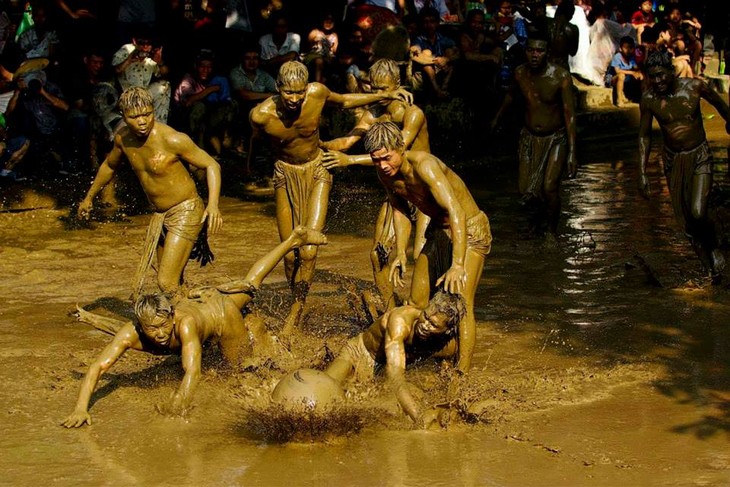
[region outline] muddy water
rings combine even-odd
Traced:
[[[524,235],[529,221],[517,204],[514,171],[504,168],[505,161],[460,167],[491,220],[496,241],[478,295],[478,343],[472,374],[460,380],[430,363],[408,372],[424,403],[450,402],[453,414],[445,431],[413,431],[382,384],[352,392],[352,412],[332,419],[352,426],[350,433],[282,443],[267,440],[272,432],[256,428],[256,408],[284,371],[297,366],[321,366],[328,352],[366,324],[348,307],[348,291],[369,284],[369,221],[357,211],[378,208],[380,193],[354,178],[339,177],[328,227],[331,244],[322,249],[302,336],[291,345],[294,357],[253,371],[227,371],[210,350],[192,414],[187,420],[166,418],[155,412],[155,405],[166,400],[181,378],[179,359],[130,353],[105,376],[92,400],[90,427],[69,431],[57,425],[73,408],[82,373],[109,339],[68,315],[77,302],[124,314],[147,218],[143,215],[95,225],[95,230],[66,230],[61,209],[0,214],[2,295],[0,314],[0,484],[11,485],[491,485],[727,485],[730,481],[730,348],[728,292],[724,286],[709,287],[686,241],[676,228],[657,164],[652,167],[654,198],[646,203],[635,194],[634,136],[623,143],[582,145],[580,178],[564,185],[564,224],[558,249]],[[188,268],[188,280],[201,285],[239,276],[277,241],[271,201],[247,201],[224,197],[225,232],[211,240],[218,257],[212,268]],[[276,332],[289,303],[281,267],[268,280],[254,308]],[[726,161],[721,123],[711,119],[711,143],[718,161]]]

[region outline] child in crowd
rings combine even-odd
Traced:
[[[635,43],[632,37],[626,36],[620,39],[619,51],[612,58],[606,77],[606,86],[613,87],[613,96],[614,104],[620,107],[626,105],[629,101],[638,99],[641,93],[640,82],[643,78],[643,76],[637,65],[635,58]]]

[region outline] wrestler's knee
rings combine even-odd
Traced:
[[[691,218],[696,221],[701,221],[705,219],[706,215],[706,206],[703,201],[694,201],[691,207]]]
[[[317,254],[317,246],[304,246],[299,249],[299,256],[302,261],[311,261],[315,259]]]

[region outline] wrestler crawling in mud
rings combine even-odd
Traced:
[[[394,121],[401,129],[406,149],[430,152],[429,137],[425,115],[421,109],[415,105],[409,105],[399,99],[370,105],[363,112],[352,131],[344,137],[321,143],[322,147],[327,150],[346,151],[362,138],[365,133],[376,121]],[[397,305],[392,284],[388,277],[389,267],[395,240],[392,207],[387,200],[380,209],[375,225],[374,244],[370,254],[374,275],[374,279],[384,305],[384,310],[389,310]],[[373,64],[369,71],[372,91],[376,93],[394,91],[400,87],[400,69],[395,61],[388,59],[380,59]],[[429,219],[410,204],[409,218],[416,223],[416,237],[414,241],[414,259],[419,255],[424,243],[423,235]],[[340,163],[347,164],[374,165],[369,154],[344,158],[330,157],[325,153],[322,164],[328,169],[339,167]]]
[[[493,130],[518,93],[522,94],[526,104],[524,127],[520,135],[518,152],[519,164],[518,186],[524,202],[537,205],[541,214],[537,224],[541,227],[545,215],[548,228],[547,239],[555,240],[561,207],[560,192],[560,181],[567,161],[568,173],[571,178],[577,174],[575,106],[572,79],[569,70],[547,61],[548,42],[534,37],[527,40],[526,51],[528,62],[515,69],[514,81],[492,123]]]
[[[730,134],[730,111],[725,101],[702,80],[694,78],[676,78],[670,54],[663,51],[654,51],[648,57],[644,67],[651,87],[642,96],[640,105],[639,150],[639,188],[642,195],[649,198],[649,183],[646,171],[651,145],[652,120],[656,118],[663,136],[664,146],[663,153],[664,171],[669,189],[675,217],[682,226],[699,258],[714,280],[719,279],[725,266],[725,259],[718,247],[719,241],[714,219],[708,215],[708,200],[713,182],[713,168],[711,152],[703,125],[700,104],[702,97],[714,106],[726,122],[726,129]]]
[[[437,418],[437,411],[432,409],[423,411],[409,390],[405,376],[406,364],[429,358],[453,358],[457,356],[459,347],[458,332],[460,322],[466,313],[466,306],[463,297],[438,290],[424,309],[409,305],[397,307],[387,312],[380,317],[366,330],[348,341],[337,357],[324,372],[341,384],[354,373],[356,380],[367,380],[373,377],[377,364],[385,364],[386,375],[401,407],[417,426],[428,428]]]
[[[282,64],[277,79],[278,94],[261,103],[251,111],[250,118],[254,137],[263,135],[269,140],[277,158],[274,171],[274,179],[277,222],[280,238],[286,239],[295,225],[304,225],[315,230],[320,230],[324,227],[332,181],[332,176],[322,164],[322,151],[320,147],[319,128],[323,108],[328,105],[344,108],[352,108],[386,100],[401,99],[411,103],[413,97],[403,89],[369,94],[349,94],[343,95],[330,91],[324,84],[308,82],[307,66],[295,61]],[[285,269],[295,300],[285,322],[282,334],[289,334],[298,324],[314,273],[317,250],[314,246],[304,246],[285,258]]]
[[[476,324],[473,312],[475,294],[483,269],[485,256],[490,252],[492,239],[488,218],[479,208],[462,179],[440,160],[428,152],[418,151],[406,151],[401,129],[394,122],[377,122],[365,133],[364,144],[371,157],[379,178],[386,190],[393,209],[396,253],[389,269],[389,277],[396,287],[402,286],[407,260],[406,250],[411,228],[409,202],[430,219],[425,235],[426,242],[416,260],[408,303],[422,309],[426,307],[430,298],[439,286],[449,293],[461,294],[465,300],[467,312],[459,327],[457,368],[465,372],[469,369],[475,345]],[[338,157],[348,157],[340,153],[332,153]]]
[[[181,284],[184,269],[193,249],[197,245],[200,252],[209,252],[204,236],[199,234],[207,218],[207,232],[212,234],[218,231],[223,223],[218,206],[221,180],[220,167],[214,159],[201,149],[187,136],[162,123],[155,121],[152,98],[144,88],[135,87],[124,92],[118,101],[126,126],[115,136],[113,148],[101,165],[88,193],[79,205],[77,214],[81,218],[88,218],[93,205],[93,198],[111,181],[125,156],[137,176],[146,195],[156,212],[153,216],[147,233],[143,255],[135,279],[133,298],[137,297],[142,287],[145,274],[157,248],[157,283],[162,292],[175,293]],[[208,192],[208,203],[206,207],[197,192],[195,184],[183,161],[200,170],[205,170]],[[164,234],[164,245],[161,238]]]
[[[249,314],[242,316],[242,310],[254,297],[257,289],[286,253],[303,245],[319,245],[327,243],[324,234],[301,227],[294,228],[287,238],[253,265],[244,280],[231,282],[214,289],[208,288],[192,291],[191,296],[174,304],[162,293],[141,296],[135,303],[136,322],[125,323],[80,310],[80,318],[106,330],[119,328],[113,340],[92,363],[83,380],[75,410],[61,424],[68,428],[91,424],[91,418],[88,411],[89,402],[100,378],[130,349],[159,354],[180,353],[185,376],[164,412],[175,415],[185,415],[190,407],[194,391],[201,374],[202,347],[205,342],[216,342],[224,358],[234,366],[253,353],[268,353],[276,342],[267,332],[261,319]]]

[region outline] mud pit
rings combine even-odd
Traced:
[[[131,352],[101,380],[90,409],[93,425],[70,431],[58,425],[73,408],[83,372],[110,338],[71,317],[76,303],[119,312],[125,310],[148,216],[133,216],[123,221],[94,224],[95,229],[67,230],[63,219],[68,209],[0,213],[3,305],[0,311],[0,466],[3,485],[517,485],[727,485],[730,480],[730,347],[728,293],[726,286],[708,286],[687,243],[676,228],[657,166],[653,166],[654,199],[646,204],[635,195],[634,163],[634,136],[626,144],[583,147],[581,177],[564,185],[564,231],[561,250],[544,249],[539,241],[522,237],[527,220],[518,207],[513,173],[472,161],[469,169],[457,167],[492,220],[495,242],[477,298],[478,342],[473,369],[466,378],[457,378],[436,363],[424,363],[407,373],[425,403],[451,405],[444,431],[414,431],[380,380],[371,387],[351,390],[351,406],[326,423],[312,421],[303,438],[270,429],[273,417],[257,414],[277,380],[294,367],[321,367],[346,339],[366,324],[350,310],[351,289],[370,284],[369,229],[380,199],[378,190],[344,177],[336,179],[328,229],[330,244],[321,250],[302,335],[292,342],[292,355],[246,370],[229,371],[209,352],[188,420],[160,416],[154,407],[167,399],[182,377],[179,359]],[[218,260],[204,270],[191,265],[185,274],[191,284],[208,284],[241,277],[251,264],[277,242],[271,201],[222,200],[225,228],[211,243]],[[290,301],[280,266],[270,277],[252,306],[275,332],[280,326]],[[725,140],[714,122],[712,145],[718,163],[725,160]],[[636,255],[665,281],[662,288],[638,265]],[[373,212],[370,221],[359,213],[364,206]]]

